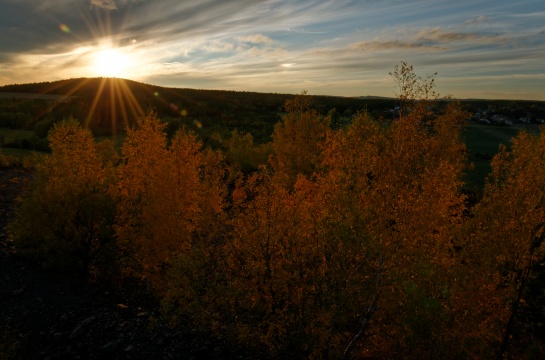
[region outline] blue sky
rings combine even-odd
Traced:
[[[413,65],[417,73],[423,76],[437,72],[436,80],[439,93],[460,98],[525,99],[545,100],[545,0],[494,1],[398,0],[335,0],[331,1],[279,0],[262,1],[246,0],[0,0],[0,85],[55,80],[74,77],[117,76],[159,85],[175,87],[289,93],[297,93],[306,88],[310,94],[353,96],[394,96],[394,84],[388,73],[403,60]]]

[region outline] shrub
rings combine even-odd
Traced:
[[[22,253],[36,260],[44,266],[79,273],[87,278],[94,270],[94,263],[104,250],[106,245],[111,239],[111,227],[113,219],[113,203],[106,191],[109,179],[106,178],[103,166],[95,150],[94,142],[90,132],[79,127],[78,121],[70,119],[55,125],[49,134],[52,151],[52,155],[43,157],[35,166],[36,172],[29,192],[21,198],[15,222],[11,225],[10,233]]]

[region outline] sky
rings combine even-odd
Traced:
[[[415,72],[423,77],[437,72],[435,79],[439,94],[462,98],[545,100],[545,0],[334,0],[328,1],[286,0],[0,0],[0,85],[48,81],[81,77],[120,77],[168,87],[287,93],[298,93],[305,89],[312,95],[367,96],[395,96],[395,84],[389,73],[403,61],[413,65]]]

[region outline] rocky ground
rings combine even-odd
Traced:
[[[124,299],[96,285],[85,284],[58,274],[47,272],[19,257],[15,248],[8,240],[5,227],[13,217],[16,196],[23,190],[31,175],[23,169],[0,169],[0,359],[156,359],[247,358],[240,350],[231,349],[227,342],[210,336],[195,329],[189,324],[183,328],[170,329],[160,320],[157,310],[136,299]]]

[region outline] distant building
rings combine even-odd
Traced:
[[[496,114],[491,117],[492,122],[499,124],[511,125],[513,124],[512,120],[511,120],[505,116]]]
[[[400,116],[400,108],[399,106],[395,106],[394,108],[389,111],[392,113],[392,114],[394,118],[396,118]]]

